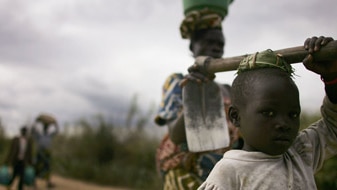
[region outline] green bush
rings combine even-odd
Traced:
[[[61,175],[79,179],[104,185],[118,186],[122,186],[139,189],[160,189],[160,180],[155,168],[155,153],[158,143],[158,139],[149,137],[143,132],[138,130],[134,131],[128,128],[114,127],[114,124],[106,123],[101,117],[96,125],[90,124],[84,120],[77,123],[77,129],[75,134],[60,134],[54,142],[55,148],[54,153],[54,170]],[[122,131],[126,134],[123,138],[119,138]]]
[[[332,190],[337,189],[337,156],[334,157],[330,159],[325,162],[322,168],[315,176],[316,183],[319,190]]]
[[[4,157],[6,157],[8,153],[8,149],[10,145],[10,139],[6,137],[4,128],[1,124],[1,120],[0,122],[0,165],[3,164],[6,158]]]

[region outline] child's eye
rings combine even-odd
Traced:
[[[292,118],[298,118],[299,117],[299,113],[295,112],[291,113],[288,115]]]
[[[265,116],[269,117],[273,117],[275,115],[274,111],[264,111],[261,113]]]

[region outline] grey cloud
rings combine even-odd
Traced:
[[[1,117],[6,117],[6,121],[17,121],[28,114],[34,114],[41,110],[48,110],[54,113],[63,121],[70,121],[81,116],[87,116],[93,113],[101,112],[110,117],[118,117],[127,111],[132,93],[142,93],[142,97],[160,99],[161,86],[170,71],[176,67],[182,72],[186,71],[189,59],[188,42],[180,38],[179,25],[183,17],[181,1],[163,0],[79,0],[75,1],[59,0],[38,1],[26,0],[2,0],[0,4],[0,63],[15,73],[20,70],[19,74],[11,76],[17,81],[26,81],[25,86],[19,86],[11,87],[10,80],[2,86],[0,109]],[[226,56],[233,56],[259,50],[260,47],[272,47],[283,48],[279,45],[289,45],[300,42],[310,35],[337,35],[337,31],[334,26],[337,15],[336,6],[336,0],[329,0],[319,1],[315,0],[283,1],[253,0],[255,1],[235,0],[230,8],[228,16],[224,22],[227,41],[226,50]],[[39,98],[53,102],[51,106],[44,105],[34,106],[33,103]],[[122,86],[113,86],[108,83],[112,81],[120,82]],[[104,73],[105,79],[100,77],[100,73]],[[128,70],[132,68],[132,72],[124,73]],[[14,103],[11,98],[16,98]],[[102,69],[112,69],[107,71]]]
[[[128,25],[140,24],[152,16],[155,8],[156,1],[144,0],[130,0],[126,1],[80,1],[73,4],[69,3],[58,3],[53,6],[45,6],[49,15],[40,14],[34,15],[28,3],[39,4],[36,2],[17,1],[20,3],[11,3],[11,1],[6,1],[1,9],[0,22],[0,63],[39,65],[70,65],[78,66],[83,62],[94,62],[96,57],[99,57],[99,54],[95,56],[95,48],[102,48],[98,46],[104,46],[104,37],[92,36],[83,33],[68,35],[64,35],[60,34],[60,30],[68,25],[73,25],[85,29],[105,28],[111,30],[111,36],[114,30],[123,30],[121,27]],[[159,1],[159,6],[168,6],[167,1]],[[102,39],[102,42],[92,42],[93,38]],[[45,26],[40,24],[39,20],[44,21],[41,23],[49,23]],[[101,33],[104,35],[109,35],[109,33]],[[146,27],[140,27],[140,29],[146,29]],[[138,31],[129,31],[133,33]],[[18,17],[18,10],[20,13]]]
[[[82,80],[78,85],[74,84],[66,86],[69,92],[71,92],[84,99],[91,105],[93,109],[97,110],[100,112],[115,114],[125,113],[127,109],[127,104],[130,100],[127,99],[127,96],[123,97],[118,96],[115,91],[118,90],[109,85],[98,80],[93,78],[86,77],[82,79]]]

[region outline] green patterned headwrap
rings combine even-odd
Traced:
[[[188,13],[185,17],[180,26],[180,30],[181,36],[184,39],[189,39],[194,31],[203,29],[214,28],[222,28],[221,21],[222,23],[223,18],[217,13],[207,8],[200,10],[195,10]]]
[[[271,49],[267,49],[267,50],[253,54],[250,55],[245,58],[240,62],[237,72],[237,74],[239,74],[246,71],[263,68],[278,68],[286,72],[287,72],[291,77],[294,71],[290,64],[287,63],[282,57],[282,55],[274,53]]]

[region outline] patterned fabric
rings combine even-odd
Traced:
[[[172,142],[167,134],[163,139],[158,149],[157,148],[156,161],[157,169],[164,181],[164,189],[176,189],[174,190],[196,189],[207,177],[214,166],[222,157],[225,150],[219,150],[212,152],[195,153],[189,152],[184,145],[177,145]]]
[[[184,78],[183,74],[179,73],[175,73],[171,75],[170,75],[165,82],[162,91],[162,99],[159,110],[158,114],[155,119],[155,121],[158,125],[162,126],[166,124],[169,121],[176,119],[179,112],[182,111],[182,89],[179,85],[180,81]]]
[[[163,190],[196,190],[202,183],[202,182],[195,174],[188,172],[185,170],[181,168],[177,168],[169,171],[165,176]]]
[[[180,30],[181,36],[184,39],[189,39],[194,31],[202,29],[215,28],[222,28],[221,23],[223,19],[220,15],[213,11],[207,8],[200,10],[195,10],[188,13],[185,17],[180,26]]]
[[[217,162],[223,157],[223,153],[225,152],[225,149],[220,150],[217,152],[211,152],[203,154],[199,154],[196,161],[197,161],[196,168],[195,170],[202,180],[205,181],[211,171]]]
[[[241,61],[238,68],[237,74],[240,74],[241,72],[248,71],[254,69],[264,68],[269,67],[273,68],[278,68],[283,70],[291,75],[294,71],[290,64],[289,64],[284,60],[280,54],[276,54],[271,50],[269,49],[264,51],[255,53],[248,56]]]
[[[169,135],[170,134],[166,134],[161,142],[161,143],[158,149],[157,148],[156,163],[158,172],[162,175],[164,174],[171,169],[180,166],[184,159],[187,153],[181,150],[180,147],[175,144],[170,140]]]
[[[196,189],[206,178],[216,162],[222,158],[225,149],[218,150],[210,152],[194,153],[188,151],[187,144],[183,143],[178,145],[172,142],[167,133],[162,140],[157,150],[156,157],[156,163],[157,169],[164,181],[164,189],[169,190],[173,189],[175,190]],[[176,73],[169,76],[163,87],[162,101],[157,115],[154,122],[161,126],[177,118],[178,113],[182,111],[182,90],[179,84],[184,77],[181,73]]]

